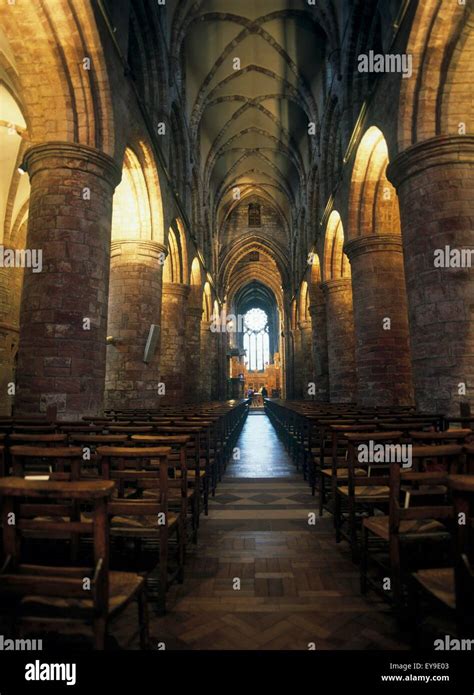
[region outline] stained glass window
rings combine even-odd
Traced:
[[[262,309],[254,308],[248,311],[244,317],[244,329],[243,346],[246,351],[246,355],[244,360],[248,370],[253,371],[261,371],[265,369],[265,365],[269,363],[270,356],[269,349],[269,341],[268,318],[266,313]]]

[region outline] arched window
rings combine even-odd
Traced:
[[[248,207],[248,227],[261,227],[261,212],[260,205],[255,203],[251,203]]]
[[[246,351],[246,355],[244,359],[246,366],[249,371],[263,371],[270,360],[268,317],[262,309],[256,308],[248,310],[244,317],[244,327],[243,346]]]

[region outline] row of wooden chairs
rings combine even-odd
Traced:
[[[66,434],[68,443],[93,443],[93,437],[107,435],[103,442],[113,443],[113,436],[117,437],[116,443],[120,444],[120,436],[125,439],[138,434],[162,437],[189,434],[192,438],[192,445],[195,453],[199,450],[202,472],[203,504],[206,515],[208,510],[208,498],[211,491],[214,496],[217,483],[221,478],[233,444],[236,438],[235,434],[240,424],[244,405],[236,406],[236,402],[230,401],[225,403],[209,404],[198,407],[167,408],[168,415],[164,417],[152,411],[128,412],[126,421],[119,415],[110,414],[106,417],[96,417],[86,416],[82,422],[49,422],[35,418],[30,420],[6,418],[0,420],[0,430],[3,426],[4,432],[0,432],[0,438],[8,437],[8,442],[17,444],[38,443],[52,445],[57,444],[62,445],[66,440],[62,436]]]
[[[104,649],[108,622],[134,599],[138,601],[141,645],[144,649],[148,644],[147,589],[157,586],[157,611],[165,612],[167,589],[173,581],[182,582],[186,550],[186,519],[190,507],[194,541],[197,533],[201,492],[200,442],[213,428],[223,435],[209,452],[225,461],[249,410],[247,401],[215,404],[206,414],[197,406],[181,426],[164,425],[165,431],[148,433],[122,432],[116,433],[76,432],[21,433],[13,427],[3,448],[4,460],[0,489],[2,503],[3,559],[0,564],[0,602],[2,610],[10,619],[12,630],[22,627],[45,629],[60,624],[62,632],[86,625],[93,630],[95,648]],[[92,553],[95,561],[89,566],[85,561]],[[144,420],[150,417],[149,412],[140,414]]]
[[[473,637],[474,547],[474,456],[473,431],[467,428],[443,429],[446,419],[434,414],[422,415],[389,408],[370,413],[353,407],[346,408],[266,401],[267,411],[294,459],[302,462],[301,449],[313,466],[314,476],[308,476],[312,489],[318,489],[320,515],[325,508],[333,514],[336,541],[347,540],[350,544],[353,560],[360,563],[361,592],[372,588],[391,601],[399,618],[404,620],[408,614],[420,616],[420,610],[413,610],[413,595],[418,597],[415,603],[418,608],[423,591],[456,611],[457,632]],[[462,503],[464,511],[463,523],[459,523],[458,514]]]

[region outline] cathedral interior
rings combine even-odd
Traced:
[[[410,650],[474,639],[474,104],[474,14],[471,0],[9,0],[0,6],[0,492],[0,630],[5,640],[40,639],[46,652],[61,644],[71,650],[246,650]]]

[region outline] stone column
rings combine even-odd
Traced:
[[[190,290],[189,286],[178,283],[164,283],[162,297],[161,351],[160,359],[161,379],[165,386],[165,394],[161,400],[166,403],[184,403],[188,388],[186,362],[186,302]]]
[[[412,384],[408,321],[402,243],[401,237],[393,235],[373,235],[355,238],[345,245],[344,250],[348,256],[351,264],[352,287],[355,333],[355,354],[357,377],[357,401],[362,406],[384,406],[413,404],[413,388]]]
[[[228,356],[229,344],[229,334],[227,331],[223,331],[219,336],[218,341],[218,351],[219,355],[218,364],[218,372],[217,395],[218,400],[226,400],[228,393],[228,381],[230,374],[230,365]]]
[[[107,309],[110,255],[111,220],[113,192],[121,176],[121,171],[109,156],[93,148],[69,142],[52,142],[33,147],[24,155],[31,185],[27,241],[27,248],[42,251],[42,273],[25,269],[21,308],[20,335],[15,413],[44,413],[49,405],[55,405],[61,416],[71,419],[102,412],[103,406],[106,360]]]
[[[201,350],[201,324],[202,308],[189,307],[186,311],[186,375],[187,387],[185,395],[186,402],[199,402],[200,394]]]
[[[299,327],[292,329],[293,343],[293,393],[292,397],[296,399],[301,399],[303,395],[302,359],[302,354],[301,333]]]
[[[313,360],[314,370],[313,370],[316,388],[315,400],[319,402],[328,402],[329,397],[328,358],[327,331],[326,318],[326,306],[323,296],[317,304],[311,304],[309,310],[312,321],[312,338]]]
[[[154,354],[148,364],[143,361],[145,348],[152,324],[157,325],[159,330],[161,322],[161,295],[163,260],[167,250],[162,244],[148,240],[119,240],[112,241],[108,319],[108,334],[115,341],[107,347],[106,392],[106,404],[108,408],[156,408],[158,403],[158,385],[160,383],[159,340]]]
[[[219,400],[219,394],[220,366],[219,362],[220,358],[220,347],[222,334],[219,332],[211,332],[210,349],[210,362],[211,392],[211,400]]]
[[[330,402],[335,403],[355,402],[356,384],[354,346],[355,341],[353,315],[351,278],[342,278],[325,282],[321,285],[325,294],[326,306],[328,353],[329,390]]]
[[[215,400],[217,397],[216,389],[217,385],[217,363],[218,333],[211,330],[211,326],[215,323],[211,321],[201,321],[201,400],[206,401]]]
[[[473,220],[474,180],[474,135],[469,135],[436,137],[412,146],[400,154],[388,167],[387,176],[395,186],[399,197],[406,278],[414,387],[417,407],[423,411],[439,411],[454,415],[459,413],[459,402],[467,402],[474,407],[474,314],[473,310],[474,284],[474,259],[470,253],[474,244]],[[460,253],[463,249],[472,263],[470,267],[457,267]]]
[[[310,382],[314,382],[314,377],[312,353],[312,335],[311,322],[308,320],[303,320],[298,323],[300,334],[300,371],[301,397],[304,399],[312,399],[308,392]]]

